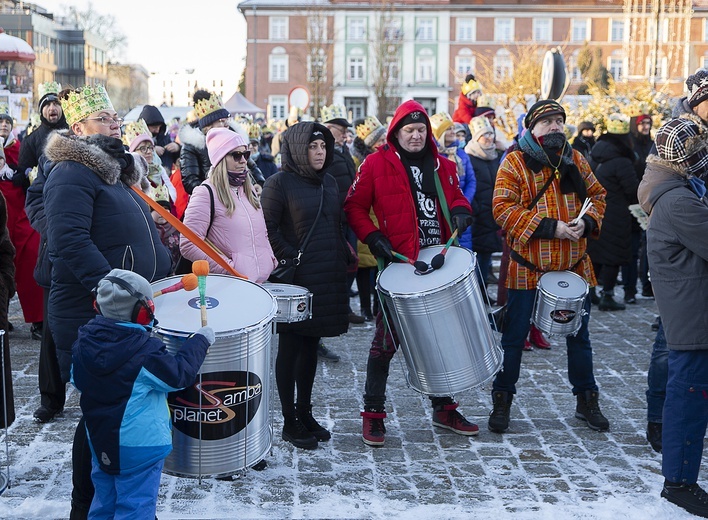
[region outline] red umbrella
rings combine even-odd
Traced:
[[[0,61],[18,61],[33,62],[36,58],[35,54],[31,46],[25,41],[20,38],[9,35],[5,33],[4,29],[0,27]]]

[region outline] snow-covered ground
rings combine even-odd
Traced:
[[[374,449],[361,443],[361,409],[366,360],[372,329],[369,325],[356,325],[343,337],[326,340],[328,346],[343,357],[339,363],[321,362],[315,386],[314,415],[333,431],[333,439],[312,452],[294,449],[280,439],[280,413],[274,413],[274,440],[265,471],[247,470],[231,481],[163,476],[157,512],[160,519],[272,518],[433,519],[482,517],[505,519],[642,520],[652,518],[688,519],[693,517],[659,497],[661,487],[660,456],[652,451],[644,437],[646,422],[646,371],[654,333],[649,329],[656,312],[653,300],[643,299],[623,312],[602,313],[593,308],[591,331],[595,354],[595,372],[601,391],[601,408],[611,422],[610,432],[596,433],[573,417],[575,402],[567,383],[565,350],[556,339],[552,350],[525,353],[510,431],[503,435],[490,433],[485,424],[490,407],[489,386],[457,395],[463,414],[480,425],[480,436],[468,438],[432,427],[430,401],[407,386],[401,355],[393,361],[389,383],[386,446]],[[17,420],[9,429],[10,473],[11,485],[0,497],[0,518],[68,518],[71,489],[71,441],[80,414],[76,392],[71,388],[64,415],[44,426],[30,420],[39,402],[36,380],[38,343],[29,339],[28,326],[22,324],[16,300],[10,311],[17,330],[10,335]],[[7,466],[2,433],[0,461],[4,473]]]

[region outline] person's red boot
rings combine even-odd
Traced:
[[[543,333],[534,325],[532,323],[529,335],[529,341],[535,346],[540,349],[551,350],[551,345],[548,340],[544,337]]]

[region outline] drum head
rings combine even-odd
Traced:
[[[423,275],[416,274],[416,269],[408,263],[393,263],[386,267],[380,274],[377,281],[377,288],[387,294],[408,295],[415,295],[439,289],[452,282],[465,277],[474,270],[476,260],[472,252],[462,247],[451,247],[446,254],[444,263],[442,267],[427,274]],[[433,246],[421,250],[418,259],[429,264],[433,257],[442,251],[443,246]]]
[[[581,276],[569,271],[557,271],[546,273],[542,275],[538,283],[538,288],[547,292],[559,298],[576,298],[585,294],[588,289],[588,284]]]
[[[275,315],[277,308],[274,298],[268,291],[258,284],[226,275],[211,274],[207,276],[206,289],[207,322],[216,334],[248,328],[265,320],[271,320]],[[172,332],[192,333],[201,327],[200,297],[198,289],[188,292],[182,289],[175,292],[164,294],[155,298],[155,315],[158,321],[157,330]],[[174,276],[152,283],[154,292],[180,282],[181,276]]]
[[[270,283],[265,283],[261,286],[264,288],[275,297],[297,297],[306,295],[310,292],[307,288],[300,286],[290,284]]]

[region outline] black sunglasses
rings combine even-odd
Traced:
[[[229,154],[234,160],[235,161],[240,161],[242,157],[243,158],[244,158],[247,162],[250,157],[251,153],[250,151],[235,151]]]

